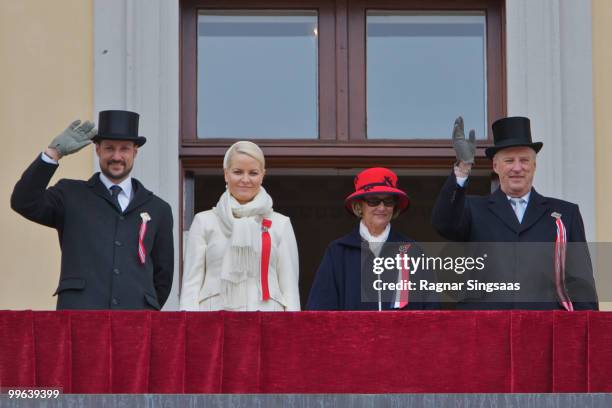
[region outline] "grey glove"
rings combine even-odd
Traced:
[[[452,135],[453,145],[456,155],[458,161],[462,161],[467,164],[473,164],[476,149],[475,140],[475,133],[474,129],[470,130],[469,137],[467,141],[464,134],[464,124],[463,119],[460,115],[455,121]]]
[[[86,146],[91,143],[91,139],[97,135],[97,130],[92,122],[86,120],[82,125],[80,120],[76,120],[69,125],[62,133],[53,139],[49,146],[51,148],[55,148],[59,153],[62,156],[77,152]]]

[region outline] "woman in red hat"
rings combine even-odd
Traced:
[[[409,268],[393,268],[380,273],[373,273],[373,267],[377,262],[375,258],[393,258],[398,254],[407,254],[413,256],[420,253],[420,249],[415,245],[414,241],[400,234],[391,227],[391,220],[397,217],[409,207],[410,200],[405,192],[397,188],[397,174],[386,168],[369,168],[358,174],[354,179],[355,191],[346,198],[344,207],[361,221],[349,234],[332,242],[327,248],[310,292],[307,306],[308,310],[369,310],[422,309],[437,308],[437,301],[418,291],[409,290],[406,282],[405,289],[393,290],[381,286],[382,282],[394,283],[410,281]]]

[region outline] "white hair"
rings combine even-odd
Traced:
[[[226,151],[223,162],[223,168],[228,169],[230,165],[232,159],[235,154],[238,153],[247,155],[256,160],[260,164],[262,169],[265,169],[265,160],[263,152],[259,146],[252,142],[248,141],[239,141],[235,143]]]
[[[529,148],[530,154],[530,155],[533,159],[535,161],[537,157],[537,153],[534,149],[529,147],[530,146],[513,146],[516,147],[525,147]],[[505,149],[501,149],[497,151],[493,157],[493,161],[499,160],[499,157],[501,157],[500,153],[505,151],[506,150],[505,154],[508,151]],[[511,148],[513,147],[508,147]]]

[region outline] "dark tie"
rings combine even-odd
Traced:
[[[118,197],[122,190],[122,188],[121,187],[117,185],[113,185],[110,189],[113,203],[114,203],[119,210],[122,211],[122,209],[119,202]]]

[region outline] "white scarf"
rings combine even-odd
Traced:
[[[375,256],[379,257],[382,247],[387,240],[390,232],[390,224],[387,224],[384,231],[380,235],[376,236],[372,235],[369,231],[363,220],[360,223],[359,231],[361,236],[368,244],[371,250]]]
[[[248,277],[256,278],[257,284],[262,286],[259,278],[260,272],[261,242],[261,225],[263,218],[270,218],[273,211],[272,207],[273,203],[272,199],[261,186],[259,192],[251,201],[245,204],[241,204],[226,190],[222,195],[213,210],[219,219],[222,232],[228,238],[230,247],[225,253],[222,264],[221,279],[221,294],[224,305],[231,309],[236,309],[245,305],[247,301],[246,281]]]

